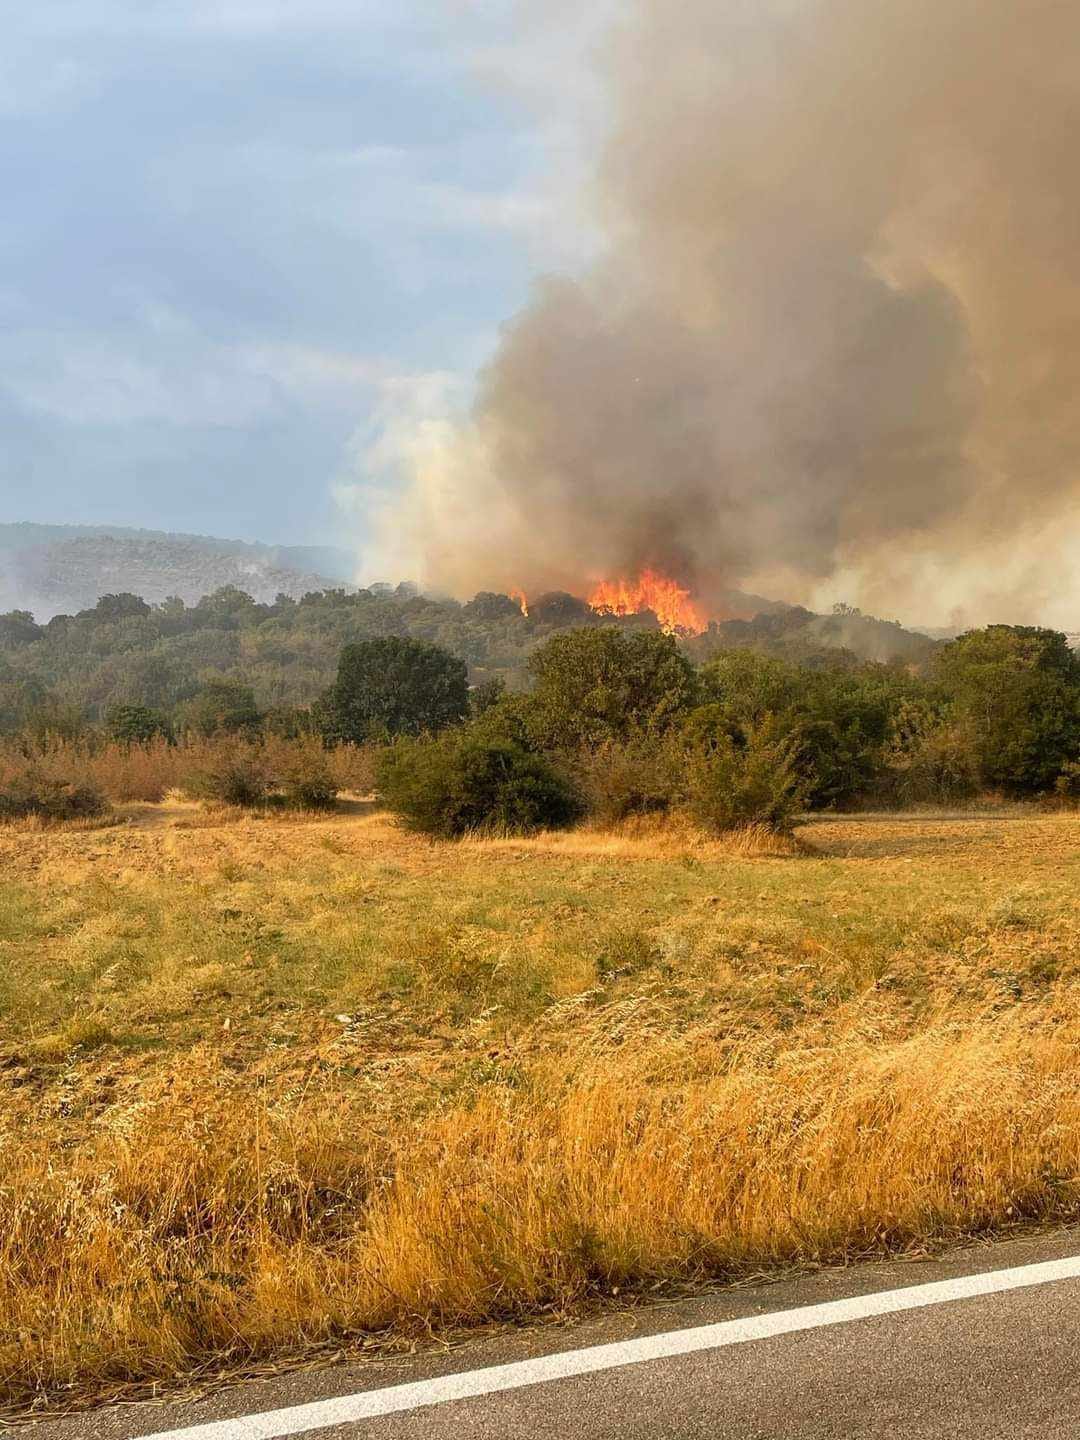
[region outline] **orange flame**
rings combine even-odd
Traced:
[[[692,599],[689,589],[651,569],[644,569],[636,580],[621,579],[600,582],[590,596],[588,602],[591,608],[601,613],[623,616],[652,611],[657,617],[662,629],[671,634],[682,633],[701,634],[707,629],[707,622],[702,612]]]
[[[525,618],[529,616],[528,600],[525,592],[519,589],[511,589],[508,593],[510,598],[518,604],[522,614]]]

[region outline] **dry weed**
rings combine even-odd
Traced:
[[[1080,820],[1064,816],[823,819],[808,828],[815,857],[777,859],[759,840],[708,842],[672,829],[431,845],[360,805],[328,820],[203,816],[194,828],[172,805],[138,808],[136,824],[98,831],[0,832],[0,1392],[9,1406],[99,1395],[219,1366],[233,1369],[353,1341],[567,1310],[613,1291],[730,1278],[772,1266],[817,1265],[1075,1213],[1080,1175]]]

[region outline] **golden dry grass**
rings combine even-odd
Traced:
[[[879,817],[822,819],[803,831],[807,849],[779,854],[663,830],[431,845],[358,802],[348,814],[319,819],[226,818],[175,805],[133,807],[131,824],[93,832],[0,830],[0,1376],[7,1405],[63,1401],[375,1339],[411,1338],[497,1319],[566,1314],[606,1296],[896,1250],[1076,1211],[1080,1173],[1080,820],[1070,816]]]
[[[54,737],[27,752],[20,740],[0,740],[0,784],[31,767],[46,778],[91,785],[111,802],[159,802],[194,773],[209,767],[226,750],[243,744],[226,738],[205,740],[188,735],[177,745],[158,739],[142,746],[104,742],[99,738],[72,741]],[[317,740],[309,738],[290,741],[271,737],[257,747],[272,769],[308,755],[326,769],[341,790],[365,792],[371,789],[374,773],[374,751],[369,747],[344,745],[327,752]]]

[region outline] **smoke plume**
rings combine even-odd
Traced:
[[[591,274],[541,282],[529,307],[508,324],[469,418],[413,447],[414,482],[395,524],[423,554],[423,579],[457,593],[512,586],[582,590],[591,580],[654,566],[692,585],[705,599],[736,583],[799,600],[841,597],[913,617],[1052,618],[1080,599],[1069,575],[1070,517],[1080,486],[1080,7],[1067,0],[629,0],[604,55],[613,126],[595,173],[595,204],[606,242]]]

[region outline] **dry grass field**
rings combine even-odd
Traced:
[[[0,1397],[9,1409],[66,1402],[371,1343],[406,1343],[490,1321],[565,1315],[608,1298],[931,1244],[1075,1211],[1080,1193],[1080,817],[1029,813],[825,818],[801,829],[799,846],[760,838],[712,844],[679,829],[434,846],[358,801],[328,818],[215,814],[173,803],[127,806],[121,824],[61,830],[0,828]]]

